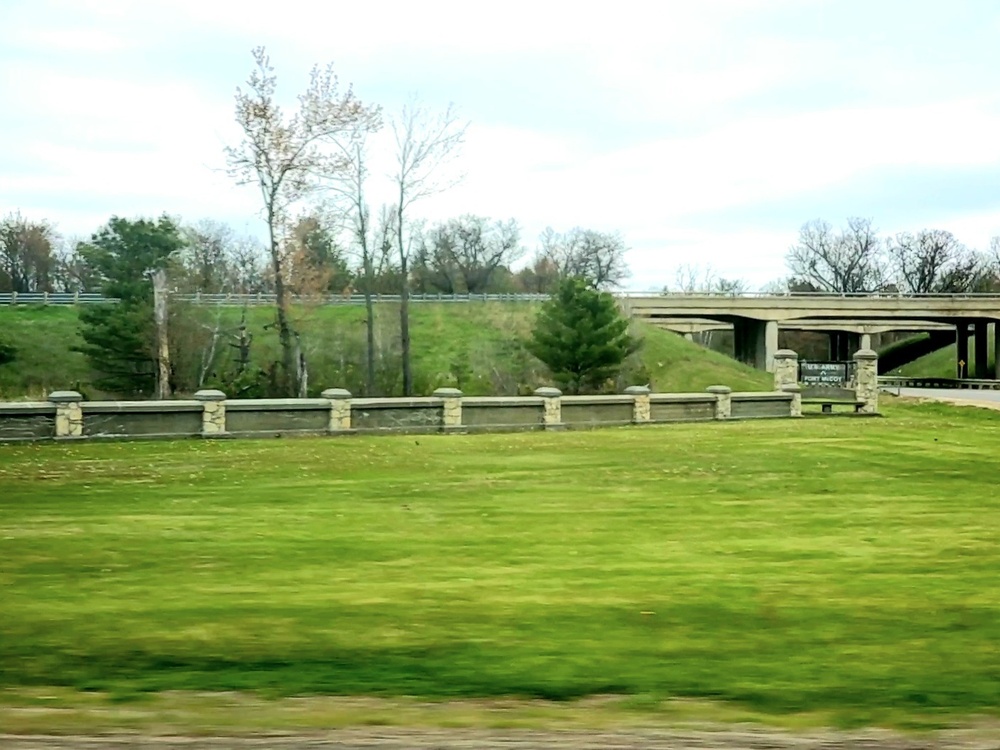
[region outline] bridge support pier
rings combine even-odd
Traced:
[[[778,336],[779,330],[777,321],[763,321],[744,319],[738,319],[734,324],[734,355],[737,360],[753,366],[758,369],[772,372],[774,365],[774,356],[778,349]]]
[[[982,319],[975,321],[974,328],[974,342],[975,378],[980,379],[989,379],[989,372],[988,351],[989,347],[988,328],[989,324],[988,320]]]
[[[968,321],[962,320],[956,325],[956,372],[959,379],[968,377],[969,354],[968,341]]]
[[[861,334],[852,332],[838,331],[829,331],[830,345],[830,360],[833,361],[843,362],[850,361],[858,350],[864,348],[861,344],[862,339]]]
[[[993,378],[999,380],[1000,380],[1000,321],[994,321],[993,324],[994,350],[994,363]]]

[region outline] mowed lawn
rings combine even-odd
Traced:
[[[776,714],[826,709],[860,722],[887,709],[913,715],[994,712],[1000,703],[1000,413],[973,409],[894,405],[882,420],[840,418],[616,429],[548,434],[0,445],[0,687],[43,685],[120,692],[174,689],[262,691],[266,695],[315,693],[443,698],[514,696],[564,699],[597,694],[709,698]]]

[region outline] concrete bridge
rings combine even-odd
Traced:
[[[734,329],[735,358],[771,371],[780,328],[840,333],[832,357],[845,360],[857,349],[870,347],[870,336],[875,333],[898,330],[929,331],[954,330],[957,344],[956,373],[958,377],[1000,378],[1000,367],[988,372],[988,348],[991,335],[1000,353],[1000,294],[932,294],[922,295],[793,293],[782,295],[754,294],[734,295],[712,294],[651,294],[632,293],[621,296],[624,309],[631,315],[674,330],[683,330],[684,326],[719,326]],[[977,372],[968,373],[970,331],[972,333]]]

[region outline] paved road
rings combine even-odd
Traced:
[[[907,397],[939,400],[949,402],[955,402],[967,404],[978,404],[992,408],[1000,409],[1000,390],[951,389],[893,388],[886,388],[886,392]]]

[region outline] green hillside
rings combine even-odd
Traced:
[[[525,352],[520,343],[530,332],[537,306],[531,303],[419,303],[411,307],[411,333],[416,392],[429,393],[438,386],[457,386],[470,395],[514,393],[546,383],[544,367]],[[0,337],[18,346],[17,361],[0,366],[0,399],[40,397],[53,389],[82,388],[94,397],[87,362],[72,347],[80,343],[76,310],[70,307],[0,307]],[[694,391],[716,384],[728,385],[736,390],[760,390],[770,388],[770,376],[688,342],[674,334],[637,323],[633,330],[645,342],[622,379],[622,384],[647,382],[658,391]],[[364,376],[365,338],[364,308],[360,306],[297,308],[295,313],[310,371],[310,393],[329,387],[345,387],[360,394]],[[242,312],[236,308],[187,307],[173,310],[174,365],[190,383],[196,383],[203,353],[208,349],[214,327],[233,334]],[[398,307],[390,302],[377,305],[376,341],[378,378],[381,393],[399,393]],[[277,359],[278,343],[273,330],[265,327],[274,319],[271,309],[249,308],[246,327],[253,334],[252,361],[259,363]],[[232,359],[234,338],[219,339],[217,350]]]
[[[911,362],[896,369],[891,373],[911,377],[936,377],[955,378],[957,374],[956,365],[956,346],[952,344]],[[968,373],[975,375],[975,351],[970,337],[969,362],[966,369]],[[989,360],[991,367],[995,359],[994,345],[991,338],[989,349]]]

